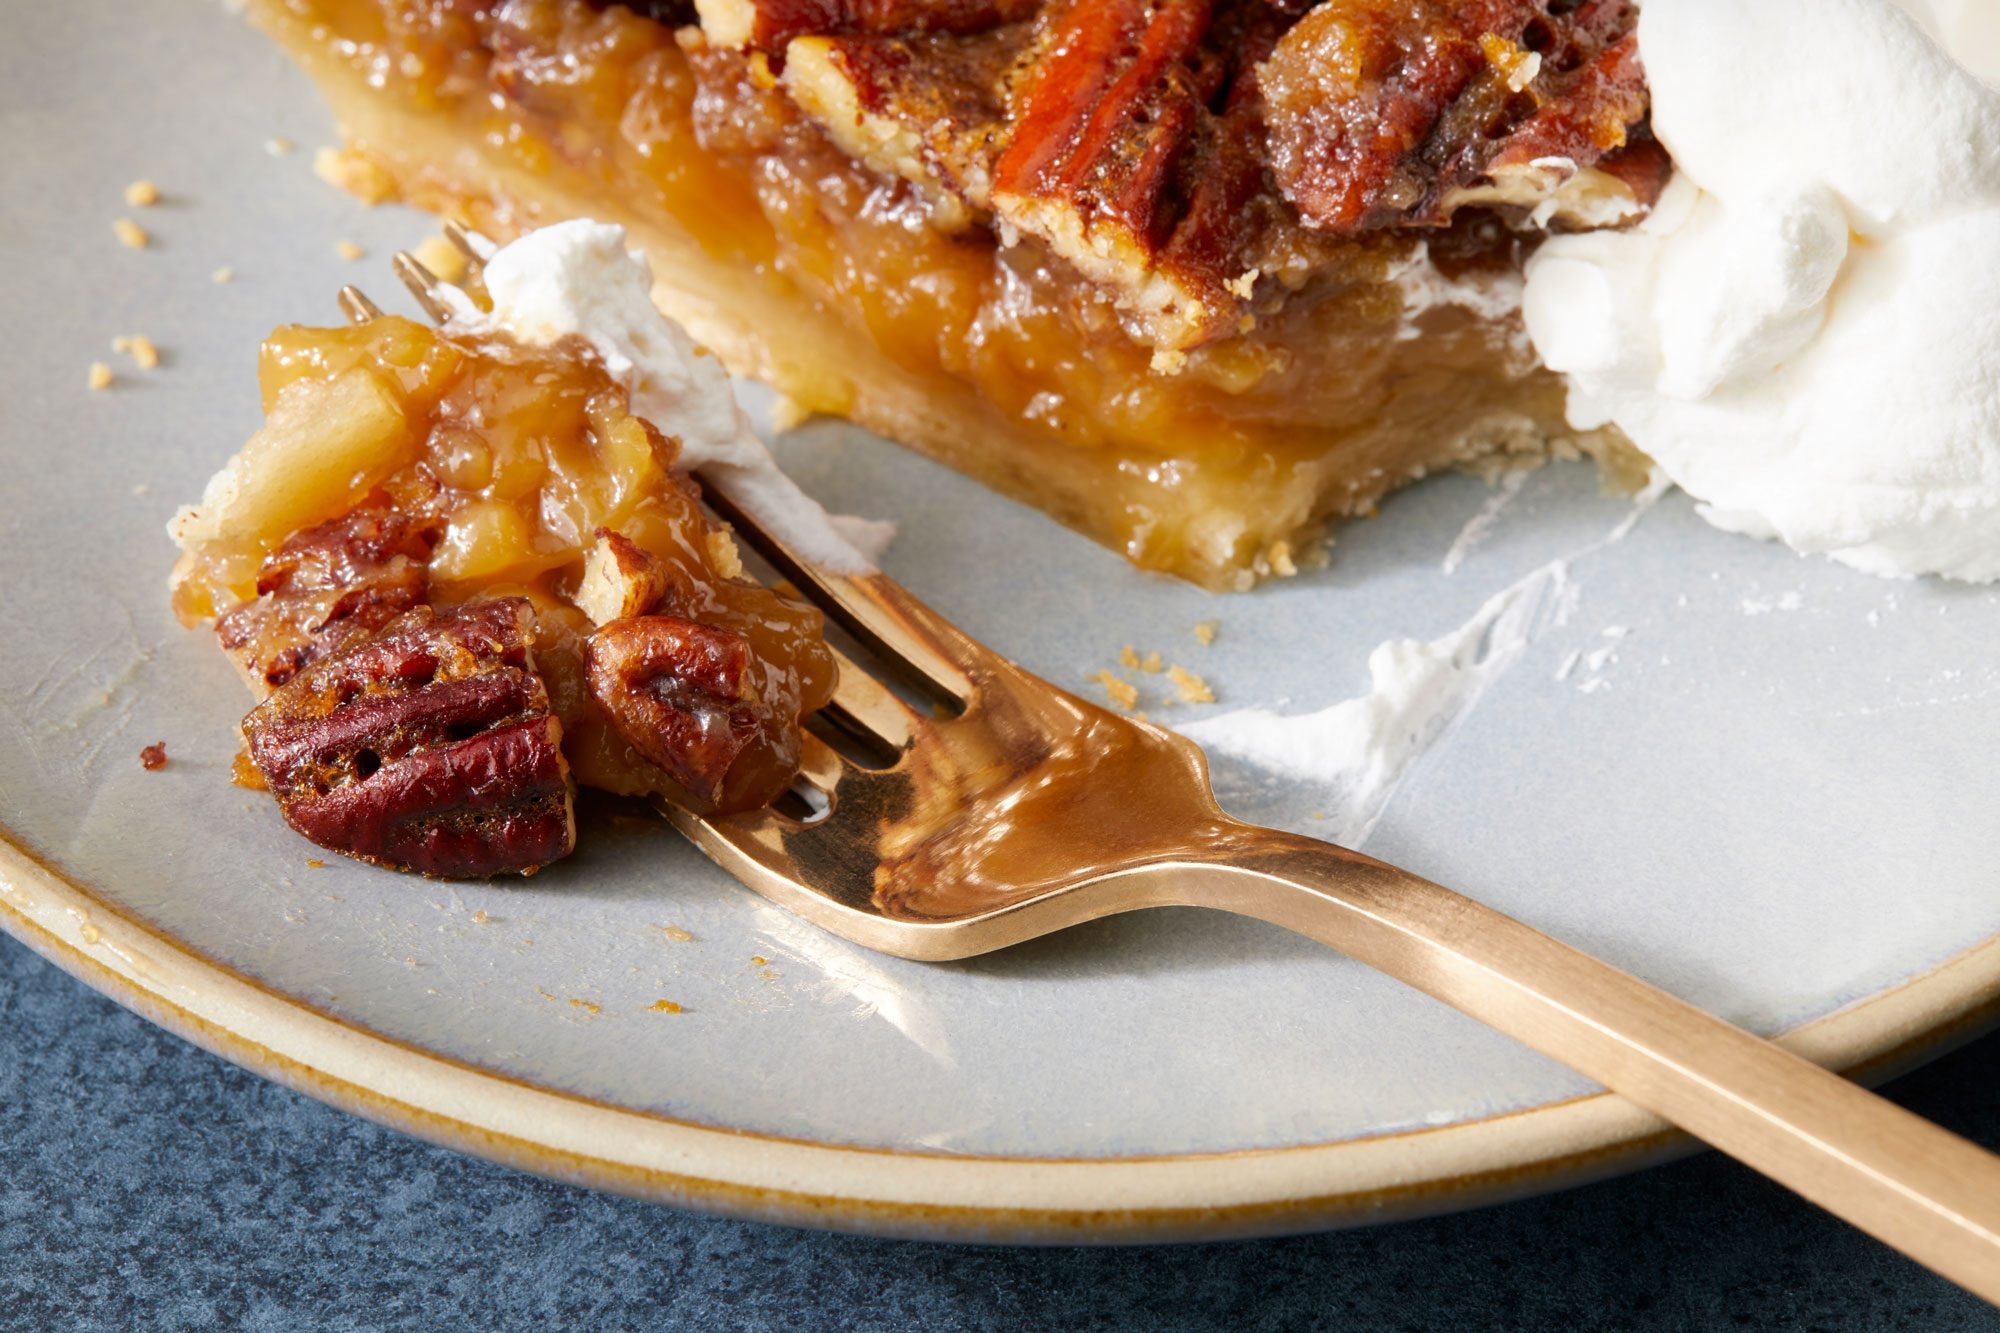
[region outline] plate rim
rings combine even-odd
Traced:
[[[335,1016],[253,979],[105,900],[34,853],[0,823],[0,928],[86,985],[170,1032],[257,1074],[338,1108],[440,1146],[564,1182],[734,1218],[886,1236],[993,1243],[1133,1243],[1274,1235],[1371,1223],[1460,1209],[1575,1185],[1693,1151],[1702,1145],[1608,1091],[1450,1125],[1324,1143],[1150,1156],[1061,1158],[976,1155],[843,1144],[709,1125],[578,1096],[455,1059]],[[1869,1083],[1892,1077],[2000,1023],[2000,932],[1915,976],[1791,1030],[1778,1040],[1797,1053]]]

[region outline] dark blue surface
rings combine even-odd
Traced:
[[[1116,1250],[975,1249],[851,1238],[703,1218],[538,1180],[406,1139],[276,1087],[148,1026],[0,935],[0,1327],[821,1327],[959,1329],[1014,1327],[1279,1328],[2000,1328],[2000,1315],[1746,1171],[1712,1155],[1543,1199],[1402,1225],[1270,1242]],[[2000,1035],[1950,1055],[1889,1089],[1904,1104],[1989,1146],[2000,1147]]]

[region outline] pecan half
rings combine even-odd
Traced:
[[[1032,34],[1019,23],[968,37],[933,37],[919,42],[897,37],[815,35],[798,37],[787,46],[782,81],[795,102],[845,153],[883,174],[900,176],[919,186],[933,206],[933,224],[954,231],[970,223],[970,210],[988,207],[992,172],[1006,128],[1005,83]]]
[[[674,616],[652,615],[617,621],[600,628],[585,644],[588,690],[632,748],[679,783],[698,806],[713,807],[720,799],[731,766],[755,738],[764,720],[750,677],[752,650],[744,636]]]
[[[368,638],[305,668],[247,716],[243,724],[249,755],[277,799],[287,824],[316,844],[370,862],[454,879],[531,872],[573,850],[572,783],[560,748],[561,730],[530,657],[531,608],[524,598],[508,598],[474,603],[443,615],[419,606]]]
[[[782,52],[787,41],[802,35],[961,33],[976,32],[1032,16],[1043,0],[695,0],[705,34],[715,45],[735,48],[752,47],[773,53]]]
[[[1263,253],[1286,212],[1266,185],[1260,154],[1261,114],[1257,85],[1238,72],[1269,49],[1287,16],[1274,8],[1198,0],[1070,0],[1045,12],[1026,69],[1012,82],[1007,146],[993,169],[992,207],[1006,226],[1037,237],[1086,276],[1114,289],[1131,333],[1163,350],[1162,369],[1179,365],[1174,354],[1236,328]]]
[[[1492,168],[1551,158],[1568,159],[1568,172],[1587,167],[1623,147],[1647,114],[1644,86],[1631,38],[1638,9],[1628,0],[1325,0],[1292,27],[1257,73],[1268,107],[1268,157],[1276,182],[1309,224],[1343,234],[1394,226],[1441,224],[1462,200],[1455,193],[1485,180]],[[1514,133],[1522,132],[1517,154],[1502,157]]]
[[[260,697],[291,679],[302,668],[377,630],[426,599],[429,563],[441,532],[434,522],[405,515],[381,503],[364,505],[339,518],[296,533],[265,559],[258,578],[258,597],[219,617],[215,631],[222,647]]]

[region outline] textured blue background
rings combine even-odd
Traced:
[[[1268,1242],[1117,1250],[974,1249],[835,1236],[704,1218],[542,1181],[411,1141],[269,1084],[147,1025],[0,935],[0,1326],[12,1327],[817,1327],[961,1329],[1033,1327],[1737,1328],[2000,1328],[2000,1315],[1735,1165],[1709,1156],[1551,1197],[1397,1226]],[[2000,1147],[2000,1035],[1968,1046],[1891,1087],[1899,1101],[1990,1146]]]

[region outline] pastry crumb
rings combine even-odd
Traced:
[[[1118,677],[1109,670],[1101,670],[1085,678],[1102,686],[1113,704],[1122,710],[1129,711],[1136,707],[1138,700],[1138,691],[1135,685]]]
[[[149,207],[158,203],[160,194],[155,183],[148,179],[140,179],[128,185],[124,191],[124,197],[127,203],[134,207]]]
[[[305,863],[308,868],[315,869],[325,868],[326,863],[324,860],[316,858],[308,858]]]
[[[1188,361],[1187,353],[1176,349],[1158,349],[1153,352],[1149,368],[1156,373],[1166,375],[1177,375],[1185,369]]]
[[[710,559],[718,576],[725,579],[734,579],[743,576],[744,569],[739,550],[732,536],[728,531],[716,529],[709,532],[705,539]]]
[[[147,231],[129,218],[119,218],[112,224],[115,235],[127,248],[140,249],[148,247],[151,239]]]
[[[112,340],[113,351],[130,355],[136,365],[145,370],[156,369],[160,363],[160,353],[150,338],[143,335],[120,335]]]
[[[1156,651],[1149,651],[1140,661],[1138,665],[1140,671],[1150,674],[1159,674],[1163,669],[1163,661],[1160,653]]]
[[[1140,660],[1133,646],[1128,643],[1121,648],[1118,659],[1121,666],[1131,669],[1138,669],[1140,665]]]
[[[157,771],[165,767],[168,762],[167,750],[164,741],[159,741],[143,748],[139,753],[139,761],[143,769],[150,771]]]
[[[1214,703],[1216,697],[1212,689],[1202,677],[1175,664],[1167,670],[1168,677],[1175,687],[1181,700],[1190,703]]]
[[[432,234],[424,239],[412,252],[414,258],[426,269],[446,283],[456,284],[464,278],[469,268],[469,262],[464,254],[443,234]]]
[[[573,1007],[581,1009],[594,1017],[602,1013],[602,1008],[600,1004],[578,997],[571,997],[568,1002]]]
[[[228,266],[223,266],[214,270],[211,276],[213,282],[217,284],[226,284],[232,281],[235,275],[232,268]]]
[[[1214,620],[1207,620],[1196,624],[1193,628],[1194,636],[1203,647],[1212,645],[1216,638],[1218,627],[1218,622]]]
[[[656,928],[670,939],[680,942],[691,942],[696,938],[692,933],[676,925],[668,925]]]
[[[774,435],[781,435],[798,428],[814,416],[815,412],[795,399],[783,394],[775,395],[770,412],[770,429]]]
[[[364,257],[365,251],[361,246],[349,240],[342,239],[335,243],[334,248],[339,257],[350,262],[357,261]]]
[[[471,917],[472,921],[477,924],[489,924],[491,920],[490,916],[484,909],[474,911]]]
[[[762,967],[767,965],[769,961],[765,956],[759,955],[753,955],[750,960],[751,964],[754,966]]]
[[[275,136],[266,140],[265,149],[268,154],[275,157],[289,156],[295,150],[295,144],[291,139],[281,136]]]
[[[648,1011],[673,1014],[684,1012],[682,1006],[674,1001],[666,999],[659,999],[649,1006]]]
[[[360,154],[348,149],[321,148],[314,159],[314,173],[323,180],[354,195],[367,205],[373,206],[394,198],[396,194],[395,182],[386,171]]]
[[[105,362],[97,361],[91,363],[88,374],[88,385],[91,390],[102,390],[108,388],[113,382],[114,377],[111,369]]]

